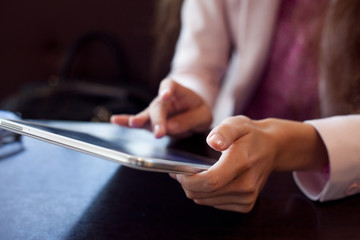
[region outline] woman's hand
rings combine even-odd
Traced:
[[[254,121],[248,118],[241,116],[227,118],[218,126],[212,130],[207,139],[208,144],[216,150],[223,152],[217,163],[208,170],[191,176],[171,174],[182,186],[188,198],[192,199],[199,204],[212,206],[219,209],[241,212],[249,212],[253,208],[257,198],[271,172],[275,170],[280,171],[319,169],[326,163],[327,159],[326,149],[316,131],[312,126],[304,123],[274,119],[270,119],[259,121]]]
[[[149,129],[154,132],[155,137],[160,138],[167,134],[173,136],[187,135],[192,132],[200,132],[208,129],[212,121],[212,115],[210,109],[201,97],[194,92],[171,79],[166,79],[161,82],[158,95],[145,110],[136,115],[116,115],[112,116],[111,121],[116,124],[124,126]]]

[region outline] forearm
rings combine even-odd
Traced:
[[[227,70],[231,46],[230,36],[228,31],[226,19],[223,15],[225,11],[223,1],[205,1],[197,0],[195,1],[185,1],[182,9],[181,20],[182,26],[175,53],[172,63],[172,69],[168,76],[169,78],[173,79],[179,83],[195,92],[202,97],[209,107],[212,108],[219,89],[221,79]]]

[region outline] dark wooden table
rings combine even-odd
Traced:
[[[25,150],[18,154],[0,160],[0,240],[15,240],[62,239],[66,240],[85,239],[360,239],[360,197],[356,196],[342,200],[323,204],[310,201],[299,191],[292,178],[291,173],[277,173],[271,175],[253,211],[247,214],[242,214],[222,211],[204,206],[199,206],[187,199],[178,183],[165,174],[140,171],[127,168],[111,162],[25,137],[23,141]],[[55,125],[88,131],[116,140],[117,136],[135,137],[150,140],[152,136],[143,131],[135,131],[118,128],[109,124],[54,122]],[[183,148],[191,148],[195,151],[206,152],[202,137],[197,137],[176,144]],[[162,145],[170,143],[167,138],[155,143]]]

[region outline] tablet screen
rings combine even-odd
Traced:
[[[105,148],[110,149],[132,155],[134,156],[161,159],[186,163],[208,165],[210,166],[214,164],[216,160],[205,157],[198,155],[177,150],[173,149],[166,148],[162,148],[158,146],[152,145],[149,141],[147,142],[139,140],[131,139],[120,139],[116,142],[106,140],[86,133],[52,127],[50,126],[36,123],[32,123],[27,121],[16,121],[15,122],[59,135],[70,138]]]

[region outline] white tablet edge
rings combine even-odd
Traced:
[[[171,173],[192,174],[203,171],[209,168],[210,166],[199,164],[179,162],[161,159],[141,157],[134,156],[124,153],[98,146],[78,140],[52,133],[26,125],[26,122],[22,120],[25,124],[23,124],[7,119],[0,118],[0,127],[10,131],[44,141],[81,152],[98,157],[118,163],[136,169],[150,171]]]

